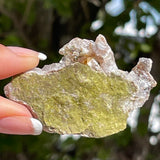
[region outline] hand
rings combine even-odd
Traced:
[[[38,120],[33,118],[31,114],[27,109],[26,107],[22,105],[12,101],[0,96],[0,133],[11,134],[15,134],[26,135],[30,134],[31,135],[37,135],[41,134],[42,130],[42,124]],[[0,80],[3,79],[7,78],[14,75],[24,72],[33,68],[37,66],[39,62],[39,58],[40,60],[44,60],[47,58],[44,54],[28,49],[17,47],[6,47],[0,44]]]

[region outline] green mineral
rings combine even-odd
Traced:
[[[104,137],[116,133],[126,128],[126,123],[129,113],[138,107],[141,107],[149,97],[149,93],[152,87],[156,86],[156,83],[150,73],[152,63],[150,59],[145,58],[141,58],[136,66],[132,70],[130,73],[118,69],[115,62],[113,54],[105,39],[102,35],[99,35],[95,42],[89,40],[77,38],[74,39],[64,46],[59,52],[64,55],[60,63],[56,63],[46,66],[41,69],[37,68],[17,76],[13,78],[12,82],[5,87],[5,94],[11,99],[27,106],[31,111],[34,117],[38,118],[42,122],[45,131],[53,133],[66,134],[77,134],[88,137],[97,137],[95,138]]]

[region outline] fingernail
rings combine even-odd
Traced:
[[[23,135],[37,135],[41,134],[42,130],[42,128],[43,128],[41,123],[37,119],[26,117],[20,116],[16,116],[14,117],[8,117],[0,119],[0,133],[10,134]]]
[[[19,47],[11,46],[6,47],[8,48],[13,52],[15,53],[13,54],[17,54],[16,55],[25,57],[28,56],[39,56],[37,57],[41,60],[46,60],[47,58],[47,56],[43,53],[35,51],[30,49]]]
[[[42,132],[43,127],[39,120],[33,118],[29,119],[31,120],[33,127],[34,131],[33,135],[40,135]]]
[[[47,58],[47,56],[43,53],[39,52],[38,54],[38,58],[43,61],[44,60],[48,59]]]

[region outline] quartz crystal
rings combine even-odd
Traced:
[[[148,58],[140,58],[138,63],[130,72],[119,70],[115,62],[114,55],[106,40],[103,35],[98,35],[95,42],[90,40],[75,38],[65,45],[59,50],[60,54],[64,55],[60,62],[44,66],[42,69],[36,68],[13,78],[13,79],[5,88],[5,93],[8,98],[25,105],[32,112],[33,116],[37,118],[42,122],[45,131],[53,133],[66,134],[77,134],[88,137],[97,137],[95,138],[104,137],[116,133],[126,128],[126,121],[130,112],[139,107],[142,107],[146,100],[148,99],[151,89],[156,86],[156,82],[150,74],[152,64],[152,60]]]

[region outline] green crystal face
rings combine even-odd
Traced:
[[[27,103],[34,111],[37,115],[39,120],[41,121],[45,128],[45,130],[62,134],[80,134],[85,136],[94,137],[102,137],[113,134],[122,130],[126,128],[126,120],[129,115],[122,110],[123,103],[128,99],[135,90],[135,86],[122,78],[113,74],[109,75],[95,71],[88,66],[80,63],[74,63],[74,64],[64,68],[57,72],[53,72],[46,75],[39,75],[33,72],[29,73],[25,73],[21,75],[14,78],[12,82],[13,90],[11,94],[18,99]]]

